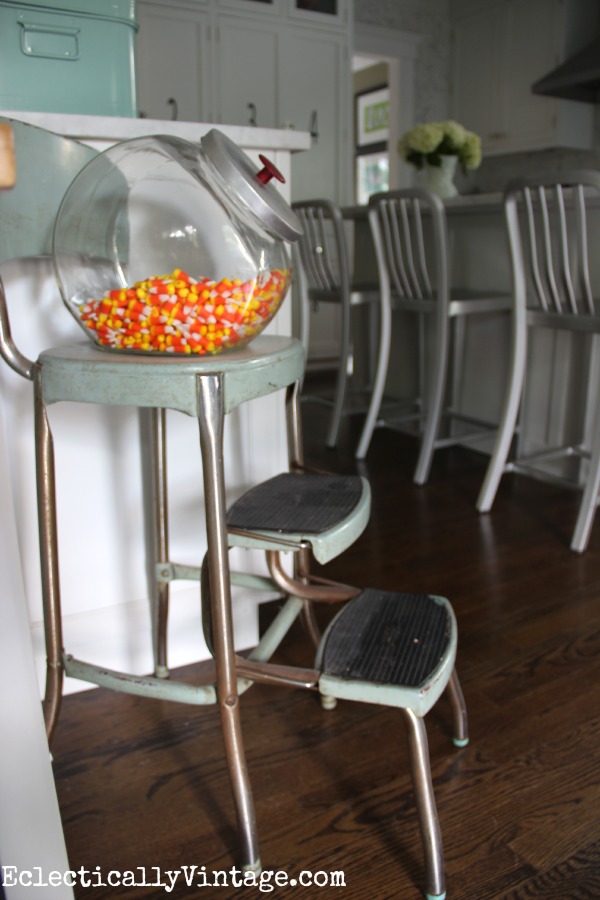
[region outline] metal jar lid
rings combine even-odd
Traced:
[[[283,177],[269,160],[263,156],[259,156],[264,168],[258,171],[253,162],[238,146],[219,130],[213,129],[201,138],[201,147],[222,177],[260,220],[274,233],[283,240],[294,242],[302,235],[302,228],[298,218],[290,206],[269,181],[274,177],[283,182]]]

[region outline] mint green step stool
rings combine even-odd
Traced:
[[[46,720],[50,737],[58,719],[64,675],[125,692],[197,705],[218,704],[240,834],[244,870],[260,871],[255,812],[240,723],[240,695],[256,682],[302,687],[320,694],[327,709],[346,699],[398,707],[407,720],[412,774],[426,860],[425,895],[439,899],[445,896],[443,849],[432,786],[424,716],[446,690],[453,710],[455,743],[463,747],[468,741],[466,711],[455,669],[457,630],[451,606],[445,598],[357,588],[316,577],[311,572],[311,557],[323,563],[345,551],[366,527],[370,506],[369,484],[358,476],[342,477],[308,470],[303,461],[299,395],[304,368],[303,346],[295,339],[261,335],[245,348],[209,360],[109,353],[84,340],[45,350],[36,361],[26,359],[12,340],[4,290],[0,281],[0,353],[7,364],[33,383],[41,563],[47,655]],[[147,422],[151,453],[145,476],[151,537],[148,553],[156,575],[154,623],[155,673],[146,677],[115,671],[74,658],[63,649],[59,579],[53,441],[46,409],[53,403],[75,402],[139,407]],[[17,147],[18,187],[0,196],[0,262],[48,253],[52,224],[61,198],[70,181],[95,151],[44,131],[12,121]],[[285,390],[290,470],[251,489],[226,510],[223,448],[225,416],[239,405],[272,392]],[[206,505],[207,547],[201,566],[178,565],[168,557],[165,440],[165,408],[198,418]],[[169,584],[179,578],[199,580],[204,631],[215,660],[214,673],[205,683],[189,685],[170,677],[166,652]],[[236,654],[233,642],[231,586],[275,590],[284,601],[280,611],[247,659]],[[318,649],[305,669],[268,662],[292,624],[302,614]],[[262,576],[229,570],[228,550],[234,546],[264,550],[269,574]],[[320,635],[313,610],[315,602],[339,603],[341,608],[324,635]],[[41,159],[46,177],[46,190],[35,191]],[[285,567],[285,554],[291,554],[292,565]]]

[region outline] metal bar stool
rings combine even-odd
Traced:
[[[590,204],[600,193],[600,174],[595,171],[573,171],[563,176],[514,180],[506,186],[504,201],[514,285],[514,317],[512,351],[505,401],[498,435],[477,503],[480,513],[491,509],[503,474],[511,472],[531,476],[581,491],[578,515],[571,540],[571,550],[582,553],[587,548],[595,514],[600,486],[600,411],[596,387],[598,357],[597,341],[600,330],[598,302],[593,293],[589,252],[588,219]],[[536,333],[550,337],[555,347],[551,378],[547,380],[549,403],[543,446],[533,446],[526,434],[529,417],[539,412],[527,406],[527,373],[532,374],[534,355],[529,353]],[[569,408],[570,420],[565,427],[549,427],[549,421],[556,407]],[[575,398],[565,400],[575,363],[582,368]],[[564,472],[565,461],[575,462],[575,472]]]
[[[375,428],[380,426],[402,429],[415,426],[421,442],[413,479],[417,485],[427,481],[435,449],[462,443],[475,443],[495,431],[495,424],[462,415],[456,403],[462,366],[463,329],[468,316],[510,311],[512,304],[511,297],[490,292],[451,290],[446,214],[442,200],[428,190],[417,188],[375,194],[369,200],[369,220],[376,254],[381,291],[380,351],[370,406],[356,452],[357,459],[366,457]],[[417,361],[417,396],[410,407],[383,414],[382,401],[392,346],[392,314],[396,311],[417,316],[417,340],[415,346]],[[451,427],[448,434],[442,434],[441,423],[446,417]],[[427,324],[431,324],[431,349],[427,352]],[[462,427],[451,430],[459,422]]]
[[[337,305],[340,310],[340,342],[335,389],[332,396],[324,391],[304,393],[304,399],[322,403],[332,409],[326,440],[326,447],[336,447],[342,418],[348,415],[365,414],[368,408],[369,376],[374,369],[377,352],[372,352],[373,359],[367,359],[362,379],[366,385],[361,389],[353,386],[356,381],[356,363],[352,330],[358,308],[368,308],[370,318],[368,328],[376,332],[376,317],[379,305],[379,287],[377,281],[361,282],[352,277],[349,253],[341,210],[331,200],[315,199],[293,203],[293,207],[302,224],[303,234],[294,248],[297,266],[297,280],[300,297],[301,338],[308,353],[310,308],[311,304],[317,307],[321,303]]]

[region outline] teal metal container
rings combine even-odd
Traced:
[[[0,109],[13,110],[112,116],[138,116],[135,71],[136,0],[28,0],[24,2],[0,0]]]

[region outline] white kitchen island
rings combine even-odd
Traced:
[[[113,668],[142,673],[152,671],[148,591],[146,583],[139,469],[140,446],[137,414],[131,409],[59,403],[51,412],[56,441],[61,577],[66,645],[75,655]],[[38,561],[31,386],[3,364],[0,368],[1,426],[6,443],[8,476],[12,491],[22,574],[31,623],[35,658],[41,684],[44,677],[44,648]],[[82,334],[58,296],[49,259],[2,267],[11,312],[14,335],[17,344],[33,359],[42,348]],[[250,485],[286,468],[285,431],[282,407],[279,397],[266,397],[249,404],[227,418],[226,475],[231,500]],[[200,563],[205,547],[202,477],[199,458],[197,422],[173,413],[169,418],[169,455],[172,558],[183,563]],[[151,134],[170,134],[195,142],[214,126],[203,123],[0,111],[0,116],[25,122],[86,143],[100,150],[120,140]],[[208,657],[201,631],[198,585],[174,585],[168,662],[174,667]],[[217,126],[256,160],[264,152],[287,177],[281,191],[288,200],[293,153],[310,147],[310,136],[303,131]],[[255,598],[239,597],[236,639],[239,649],[253,645],[257,638],[257,610]],[[291,333],[291,300],[289,296],[268,330],[282,336]],[[66,692],[83,687],[78,681],[66,684]],[[254,567],[263,571],[258,558]],[[6,504],[2,516],[10,514]]]

